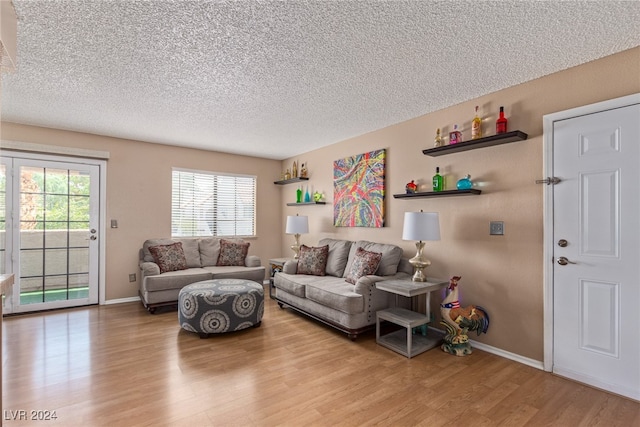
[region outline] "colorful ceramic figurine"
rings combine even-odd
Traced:
[[[479,306],[471,305],[467,307],[461,307],[458,297],[458,281],[462,278],[459,276],[455,276],[450,279],[450,284],[448,288],[450,292],[441,304],[441,313],[442,319],[441,324],[446,327],[447,333],[444,338],[441,347],[443,351],[453,355],[462,356],[472,353],[471,345],[468,341],[468,331],[476,331],[479,336],[482,333],[486,333],[489,326],[489,317],[485,309]]]
[[[313,193],[313,198],[315,202],[320,202],[323,198],[324,197],[323,194],[317,191]]]
[[[415,183],[413,179],[412,181],[406,184],[406,193],[409,194],[416,193],[417,189],[417,185]]]

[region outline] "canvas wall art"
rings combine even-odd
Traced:
[[[386,150],[382,149],[357,155],[334,161],[334,172],[333,176],[334,188],[334,225],[338,227],[384,227],[385,169]]]

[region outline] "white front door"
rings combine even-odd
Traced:
[[[553,121],[552,158],[552,175],[562,181],[552,187],[553,228],[548,250],[552,257],[546,261],[552,263],[553,329],[553,373],[636,399],[640,399],[640,105],[635,104]]]
[[[14,313],[92,304],[98,303],[99,279],[99,166],[88,164],[18,158],[3,158],[0,180],[3,214],[1,218],[6,234],[2,236],[0,248],[5,256],[4,269],[15,273],[15,284],[10,296],[5,302],[4,312]]]

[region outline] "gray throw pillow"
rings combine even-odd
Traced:
[[[199,247],[201,263],[202,266],[216,266],[220,252],[220,238],[209,237],[199,239]]]
[[[326,270],[326,274],[335,277],[343,277],[349,256],[350,249],[353,242],[346,240],[333,239],[329,238],[320,239],[319,246],[328,245],[329,249]]]
[[[187,267],[192,268],[196,268],[201,267],[201,263],[198,239],[188,238],[177,240],[182,243],[183,252],[186,259]]]

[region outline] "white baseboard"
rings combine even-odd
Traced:
[[[473,340],[469,340],[472,346],[473,347],[487,352],[493,354],[530,366],[537,369],[544,370],[543,362],[525,357],[520,355],[516,354],[479,342]]]
[[[470,339],[469,341],[473,348],[485,351],[492,354],[530,366],[537,369],[544,370],[543,362],[532,359],[516,354],[479,342]],[[441,330],[430,325],[428,328],[433,331],[442,335],[445,333]]]
[[[135,302],[139,302],[140,300],[139,296],[135,296],[133,297],[121,298],[117,299],[107,300],[104,303],[104,305],[118,304],[122,303]]]

